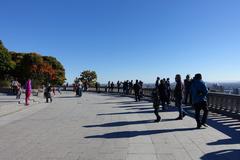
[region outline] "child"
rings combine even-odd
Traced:
[[[160,122],[161,120],[161,116],[159,114],[160,100],[157,90],[157,89],[158,88],[154,89],[152,93],[152,97],[153,103],[154,113],[156,116],[156,120],[153,122]]]

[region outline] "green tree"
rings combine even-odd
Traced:
[[[12,78],[17,78],[20,83],[24,84],[28,78],[31,78],[32,80],[33,87],[38,87],[44,84],[49,83],[53,84],[54,85],[62,85],[64,82],[66,78],[65,77],[65,70],[63,66],[56,58],[49,56],[43,56],[37,53],[26,53],[8,52],[8,51],[4,46],[1,40],[0,43],[0,80],[2,80],[0,84],[0,86],[4,86],[1,84],[5,84],[5,80],[9,82]]]
[[[2,80],[6,78],[6,77],[13,68],[14,70],[15,64],[11,59],[11,56],[8,51],[4,46],[1,40],[0,41],[0,79]]]
[[[10,72],[11,76],[15,77],[13,78],[18,78],[20,82],[22,80],[20,79],[22,76],[22,69],[21,71],[22,67],[21,65],[23,58],[24,54],[23,53],[11,52],[13,51],[9,52],[11,55],[12,61],[16,62],[15,63],[15,68]]]
[[[91,86],[94,86],[95,82],[96,84],[97,79],[97,75],[95,71],[86,70],[84,71],[80,74],[80,80],[84,83],[86,83]]]

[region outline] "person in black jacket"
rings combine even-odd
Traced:
[[[159,86],[160,81],[160,77],[157,77],[155,84],[155,88],[158,88]]]
[[[159,94],[162,107],[162,110],[165,110],[165,106],[167,101],[167,90],[164,80],[162,80],[161,79],[160,84],[158,88],[158,90]]]
[[[191,104],[191,94],[190,96],[191,90],[191,82],[190,75],[187,75],[185,80],[184,81],[184,101],[185,105]],[[189,102],[188,100],[189,98]]]
[[[170,78],[167,78],[166,84],[167,92],[167,104],[170,105],[171,97],[171,89]]]
[[[135,99],[137,101],[135,102],[140,101],[140,91],[141,87],[137,79],[136,82],[133,87],[135,95]]]
[[[52,101],[52,95],[51,97],[52,86],[49,84],[48,84],[45,89],[45,91],[44,95],[45,93],[46,103],[50,102],[49,101],[49,98],[51,103]]]
[[[159,98],[158,89],[156,88],[154,89],[153,90],[152,95],[152,99],[153,103],[154,113],[156,117],[155,123],[156,122],[160,122],[161,120],[161,115],[160,117],[159,113],[160,99]]]
[[[182,120],[186,114],[187,113],[183,110],[182,106],[183,90],[183,85],[181,79],[181,77],[178,73],[175,78],[176,84],[174,92],[175,104],[175,105],[179,110],[179,116],[175,119],[178,120]]]

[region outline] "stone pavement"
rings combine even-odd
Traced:
[[[239,120],[236,120],[216,114],[210,114],[209,127],[204,129],[195,129],[196,125],[194,119],[188,115],[183,121],[178,121],[174,120],[178,114],[173,107],[168,108],[168,111],[160,113],[163,119],[161,123],[153,123],[154,118],[152,104],[148,102],[133,102],[132,98],[113,95],[98,94],[92,93],[85,93],[82,98],[76,97],[72,94],[67,94],[56,97],[52,104],[41,103],[20,112],[14,113],[6,116],[0,117],[0,159],[3,160],[140,160],[194,160],[198,159],[205,160],[239,160],[240,154],[240,142],[239,133],[240,125]]]
[[[25,106],[25,98],[24,100],[25,95],[24,93],[21,97],[21,99],[16,99],[16,96],[12,95],[2,94],[0,96],[0,117],[17,112],[21,111],[29,107],[27,106]],[[31,96],[30,99],[30,105],[34,105],[40,103],[42,103],[44,101],[43,96],[39,95],[41,96]]]

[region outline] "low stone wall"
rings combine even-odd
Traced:
[[[221,113],[234,118],[240,119],[240,96],[238,95],[225,94],[223,93],[210,92],[208,95],[208,99],[209,109],[215,112]],[[151,97],[152,91],[154,89],[150,88],[143,88],[142,91],[144,96],[147,97]],[[109,90],[104,87],[100,87],[99,90],[99,92],[105,92]],[[110,93],[118,93],[118,89],[116,88],[114,88],[113,91],[108,92]],[[96,89],[94,88],[89,88],[88,91],[91,91],[96,92]],[[120,94],[124,93],[123,92],[122,88],[120,88],[119,91]],[[129,95],[134,94],[133,90]],[[175,98],[171,97],[172,100]]]

